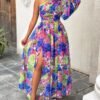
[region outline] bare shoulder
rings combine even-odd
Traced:
[[[34,4],[35,6],[38,5],[39,7],[40,0],[34,0]]]
[[[36,14],[34,14],[36,17],[39,12],[39,0],[34,0],[34,4],[33,8],[34,10],[32,11]]]
[[[49,0],[34,0],[34,4],[35,6],[38,5],[38,6],[48,1]]]
[[[41,5],[43,3],[47,2],[49,0],[39,0],[39,4]]]

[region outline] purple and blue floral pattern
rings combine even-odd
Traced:
[[[34,30],[31,34],[29,38],[28,42],[23,49],[22,57],[23,65],[20,69],[19,76],[20,74],[19,83],[19,89],[24,90],[25,90],[28,98],[30,100],[30,95],[32,91],[31,80],[32,82],[32,76],[34,75],[34,71],[36,67],[38,55],[40,51],[41,49],[42,51],[43,59],[42,70],[42,74],[41,79],[39,85],[43,90],[38,94],[46,97],[50,97],[55,96],[59,98],[60,98],[63,96],[67,96],[71,94],[72,86],[72,79],[70,66],[71,66],[70,62],[70,58],[69,43],[67,33],[64,27],[64,26],[60,20],[60,17],[64,19],[64,20],[68,19],[77,8],[79,6],[80,2],[80,0],[49,0],[48,2],[44,3],[39,6],[40,12],[41,21],[40,23]]]

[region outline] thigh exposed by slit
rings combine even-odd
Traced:
[[[38,54],[36,60],[37,58],[37,60],[36,64],[37,62],[36,67],[39,67],[36,69],[38,69],[42,68],[43,64],[43,54],[42,49],[38,51]]]

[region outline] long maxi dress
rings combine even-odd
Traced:
[[[42,89],[42,90],[39,94],[40,96],[44,96],[44,98],[50,98],[54,96],[54,94],[57,98],[61,98],[63,96],[67,96],[71,94],[72,86],[71,66],[70,61],[70,57],[69,42],[68,38],[67,33],[64,26],[60,20],[61,17],[64,20],[68,19],[73,13],[76,10],[80,3],[80,0],[47,0],[47,2],[40,4],[39,8],[40,12],[39,13],[41,18],[41,22],[40,23],[34,30],[31,34],[29,38],[28,43],[24,46],[22,54],[22,58],[23,64],[20,69],[19,74],[20,77],[19,80],[18,88],[25,91],[28,98],[30,100],[30,99],[32,88],[31,84],[32,80],[32,75],[34,75],[34,71],[36,67],[38,55],[40,51],[41,49],[42,51],[43,61],[42,68],[42,72],[41,79],[39,85]]]

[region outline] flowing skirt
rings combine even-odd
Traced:
[[[40,81],[38,88],[41,91],[37,93],[39,94],[37,95],[44,96],[44,98],[49,97],[49,98],[55,95],[57,97],[67,96],[71,94],[72,84],[71,70],[70,65],[71,67],[70,60],[69,43],[66,30],[61,22],[47,23],[49,22],[41,22],[35,29],[30,36],[28,41],[26,45],[24,46],[22,54],[22,60],[23,64],[20,69],[19,76],[20,74],[19,83],[18,85],[20,90],[25,90],[26,93],[29,100],[30,100],[30,95],[32,91],[32,85],[31,87],[32,78],[33,74],[34,76],[34,71],[36,67],[36,65],[38,61],[37,59],[41,49],[42,51],[43,60],[42,69],[42,73]]]

